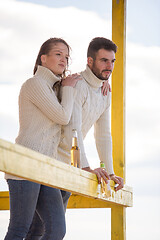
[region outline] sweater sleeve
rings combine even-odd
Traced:
[[[30,101],[38,108],[42,111],[44,115],[50,119],[52,121],[58,124],[64,125],[68,124],[69,120],[70,120],[73,108],[74,99],[75,95],[75,90],[73,87],[67,86],[62,87],[62,96],[61,103],[59,103],[57,98],[54,92],[47,82],[38,80],[40,79],[33,78],[31,79],[30,79],[26,82],[22,91],[22,94],[25,94]]]
[[[80,149],[80,164],[81,168],[89,167],[89,164],[86,155],[84,145],[82,130],[82,110],[83,102],[81,98],[77,96],[75,102],[72,116],[71,121],[72,119],[72,129],[76,129],[77,131],[78,138],[78,142]]]
[[[72,115],[69,124],[63,127],[62,135],[62,139],[63,139],[59,146],[59,150],[61,154],[62,157],[64,153],[64,151],[68,152],[68,156],[70,156],[70,151],[72,143],[72,129],[76,129],[77,131],[78,139],[78,143],[80,150],[80,166],[81,168],[88,167],[89,165],[85,152],[83,140],[82,127],[82,109],[84,101],[84,95],[85,89],[80,85],[84,85],[80,83],[77,83],[77,86],[79,86],[77,89],[77,93],[75,99]]]
[[[106,169],[109,174],[113,174],[114,173],[113,168],[112,149],[112,140],[110,126],[110,107],[111,106],[107,107],[105,111],[96,122],[94,125],[94,134],[96,145],[97,150],[100,160],[104,162],[105,164]]]

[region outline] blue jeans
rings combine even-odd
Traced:
[[[6,235],[5,240],[21,240],[25,239],[30,240],[62,240],[66,232],[65,217],[65,211],[70,194],[70,193],[53,188],[43,185],[24,180],[12,180],[7,180],[9,186],[10,200],[10,221],[7,234]]]

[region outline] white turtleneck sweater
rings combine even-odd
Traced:
[[[61,131],[61,125],[65,125],[69,122],[72,112],[75,95],[75,90],[73,87],[67,86],[62,87],[62,94],[61,103],[58,102],[57,97],[55,93],[52,88],[54,83],[61,80],[60,78],[56,76],[48,69],[42,66],[38,66],[36,73],[33,77],[27,80],[22,86],[19,97],[19,121],[20,127],[18,136],[16,139],[16,143],[51,157],[57,158],[57,147],[59,143],[60,139]],[[22,179],[8,174],[7,174],[5,174],[5,179]]]
[[[103,96],[101,92],[101,88],[103,81],[97,78],[92,72],[88,66],[87,66],[86,70],[80,73],[84,80],[78,82],[76,86],[77,92],[74,104],[72,116],[70,121],[68,125],[62,127],[62,134],[60,144],[58,148],[58,156],[61,161],[68,163],[70,163],[70,154],[72,134],[72,129],[77,129],[79,146],[81,155],[80,153],[81,169],[89,166],[88,160],[87,160],[84,148],[83,140],[91,127],[94,125],[94,135],[97,149],[100,160],[105,163],[106,169],[109,174],[113,174],[112,151],[112,142],[110,126],[110,111],[111,95],[108,91],[107,96]]]

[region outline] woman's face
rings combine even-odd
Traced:
[[[41,58],[42,66],[43,66],[51,70],[55,75],[59,75],[63,74],[63,73],[66,68],[68,61],[69,56],[69,52],[67,46],[65,44],[61,43],[55,43],[57,44],[53,44],[53,46],[49,53],[46,55],[42,55]]]

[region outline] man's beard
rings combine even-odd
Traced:
[[[92,71],[96,77],[103,81],[106,80],[108,80],[112,72],[111,70],[106,69],[102,71],[102,73],[100,72],[93,66]],[[105,77],[104,78],[102,74],[103,72],[106,71],[110,72],[110,75]]]

